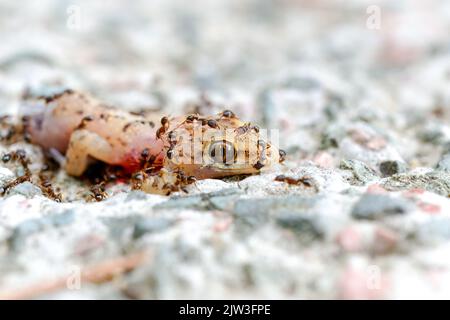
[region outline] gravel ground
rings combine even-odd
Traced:
[[[107,6],[101,1],[30,1],[1,1],[0,6],[0,114],[17,117],[24,93],[45,92],[59,86],[86,91],[113,105],[129,110],[149,109],[161,114],[183,114],[197,110],[209,114],[227,108],[265,128],[279,129],[279,145],[289,153],[285,164],[258,176],[200,181],[185,194],[174,194],[169,197],[145,194],[118,183],[106,186],[107,198],[100,202],[91,201],[89,184],[54,170],[51,182],[62,195],[62,203],[49,199],[35,183],[23,182],[0,197],[0,298],[92,299],[164,298],[250,298],[351,299],[450,298],[450,1],[328,1],[288,0],[166,1],[109,1]],[[6,130],[1,129],[0,154],[23,149],[31,159],[31,170],[35,176],[45,162],[41,149],[21,141],[9,141]],[[23,173],[20,165],[0,162],[0,181],[2,186]],[[309,178],[310,184],[291,185],[273,180],[280,174],[295,178]]]

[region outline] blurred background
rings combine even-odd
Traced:
[[[61,86],[85,91],[109,103],[128,110],[151,110],[157,114],[215,113],[227,108],[262,127],[280,129],[280,146],[288,152],[284,174],[309,175],[318,184],[319,196],[304,188],[273,183],[274,176],[250,177],[238,185],[235,181],[205,182],[191,192],[186,202],[171,202],[156,209],[162,199],[147,195],[119,195],[99,204],[71,203],[57,204],[20,190],[0,200],[0,287],[24,287],[55,274],[63,274],[71,264],[87,264],[139,248],[151,247],[155,254],[153,264],[116,283],[69,293],[57,293],[50,298],[361,298],[449,297],[450,164],[450,0],[255,0],[49,1],[0,1],[0,115],[16,114],[24,92],[45,93],[50,87]],[[194,196],[200,192],[221,191],[244,186],[246,194],[218,196],[214,209]],[[58,182],[64,193],[83,184],[60,173]],[[375,273],[375,288],[369,283]],[[289,195],[288,200],[274,197]],[[241,205],[228,208],[239,200]],[[371,195],[384,194],[374,200]]]

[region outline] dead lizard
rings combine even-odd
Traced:
[[[70,90],[66,90],[58,94],[46,97],[39,97],[27,102],[25,129],[32,143],[36,144],[59,155],[68,174],[74,176],[81,176],[86,170],[92,160],[102,161],[108,164],[121,167],[127,174],[140,176],[139,188],[150,193],[168,194],[173,191],[178,191],[198,179],[215,178],[244,174],[254,174],[284,160],[285,152],[260,138],[261,134],[258,127],[242,121],[231,111],[227,110],[215,116],[206,117],[195,114],[176,117],[163,117],[157,120],[109,107],[88,95]]]

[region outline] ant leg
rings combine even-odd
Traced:
[[[81,176],[88,167],[90,158],[93,158],[105,162],[110,162],[113,155],[113,150],[111,145],[103,138],[97,134],[85,129],[80,129],[73,132],[71,136],[68,149],[66,155],[66,159],[65,168],[68,174],[75,176]]]

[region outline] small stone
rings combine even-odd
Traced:
[[[234,203],[238,200],[239,196],[237,195],[231,195],[227,196],[217,196],[210,199],[209,200],[211,206],[215,208],[213,209],[224,211],[228,211],[232,210]]]
[[[348,252],[355,252],[359,251],[363,249],[363,239],[362,241],[363,236],[361,234],[359,230],[358,230],[354,227],[347,227],[339,232],[336,237],[336,242],[339,246],[341,248],[345,251]]]
[[[41,196],[43,195],[41,189],[35,185],[30,182],[27,181],[16,186],[9,191],[9,195],[22,195],[28,198],[32,198],[36,196]]]
[[[450,153],[444,155],[437,165],[436,169],[440,171],[442,171],[450,173]]]
[[[173,197],[168,200],[154,206],[153,209],[156,210],[165,210],[176,209],[178,210],[182,208],[187,209],[193,209],[204,210],[207,208],[207,204],[202,200],[201,196],[197,195],[192,196]]]
[[[15,251],[20,250],[24,243],[27,237],[40,231],[44,228],[42,222],[38,219],[32,219],[23,222],[17,226],[7,240],[8,245],[11,249]]]
[[[440,205],[422,201],[421,200],[418,204],[418,206],[422,211],[423,212],[430,215],[434,215],[440,213],[442,209],[442,208]]]
[[[361,183],[366,183],[373,180],[377,178],[376,171],[371,168],[367,165],[361,161],[357,160],[342,160],[340,164],[339,168],[343,170],[351,170],[356,180]]]
[[[269,207],[256,206],[257,200],[238,200],[235,204],[233,210],[238,222],[242,222],[248,225],[254,227],[266,223],[269,219]]]
[[[429,125],[420,132],[419,131],[418,136],[423,142],[430,143],[436,145],[440,145],[446,141],[447,141],[450,136],[450,132],[446,126],[435,124],[437,123],[430,123]]]
[[[365,192],[372,194],[386,194],[387,192],[382,186],[376,183],[373,184],[368,186],[367,191]]]
[[[68,211],[61,213],[49,215],[39,218],[27,220],[21,223],[15,227],[12,233],[8,239],[8,243],[11,249],[15,250],[19,250],[25,242],[27,237],[33,234],[40,232],[46,228],[59,227],[70,224],[75,220],[75,214],[73,210],[68,210]]]
[[[399,237],[397,233],[392,230],[382,227],[380,227],[375,230],[374,236],[374,240],[372,248],[375,254],[386,254],[390,253],[396,249],[399,239]]]
[[[308,210],[316,204],[317,200],[314,198],[310,198],[295,196],[289,196],[287,197],[275,197],[260,199],[241,199],[236,202],[233,209],[233,212],[237,219],[246,223],[252,226],[256,226],[267,222],[272,214],[276,216],[279,212],[283,212],[289,210]]]
[[[382,177],[388,177],[399,173],[403,173],[407,171],[407,167],[405,163],[398,161],[393,160],[395,161],[385,161],[381,162],[379,167],[382,175]]]
[[[142,218],[137,221],[134,226],[133,233],[133,238],[137,239],[148,233],[160,232],[170,227],[173,223],[173,221],[165,218]]]
[[[168,200],[158,204],[153,207],[153,209],[158,210],[166,210],[175,209],[179,210],[180,208],[189,209],[205,210],[218,209],[220,210],[229,207],[230,201],[233,202],[237,196],[243,193],[242,190],[235,188],[228,188],[226,189],[200,194],[188,196],[173,196]]]
[[[373,220],[385,217],[385,216],[398,215],[405,214],[413,209],[412,203],[404,199],[400,198],[394,198],[390,196],[386,195],[378,194],[364,194],[360,199],[353,208],[352,213],[352,217],[359,219],[364,219]]]
[[[436,193],[446,197],[450,194],[450,172],[440,171],[437,170],[426,173],[409,173],[395,175],[387,178],[382,185],[386,190],[391,191],[409,190],[416,189],[422,189],[427,191]]]
[[[71,209],[61,213],[57,214],[49,215],[43,218],[43,219],[47,220],[45,222],[51,225],[56,227],[68,225],[74,222],[75,220],[75,210]]]
[[[333,148],[338,148],[339,146],[339,142],[343,139],[345,135],[345,131],[339,126],[331,126],[327,128],[326,128],[322,134],[320,145],[320,150],[325,150]]]
[[[313,161],[316,165],[322,168],[333,168],[334,164],[334,159],[331,154],[325,151],[322,151],[320,152],[314,156]]]
[[[14,230],[14,232],[21,235],[25,235],[34,233],[41,230],[44,225],[43,221],[40,219],[31,219],[23,222],[18,225]]]
[[[122,238],[127,231],[134,227],[134,225],[142,218],[135,214],[131,213],[125,217],[108,217],[102,219],[103,223],[107,226],[109,230],[109,234],[110,238],[114,239],[115,241]]]
[[[276,218],[276,222],[282,227],[293,231],[297,233],[302,235],[307,234],[314,238],[320,238],[324,235],[318,224],[316,220],[314,215],[303,212],[281,211],[283,212],[279,212]]]
[[[2,156],[2,161],[5,163],[9,162],[11,160],[11,156],[10,154],[6,154]]]
[[[146,200],[149,198],[149,194],[146,193],[142,191],[136,190],[131,190],[127,195],[127,196],[125,200],[126,202],[133,201],[139,201]]]

